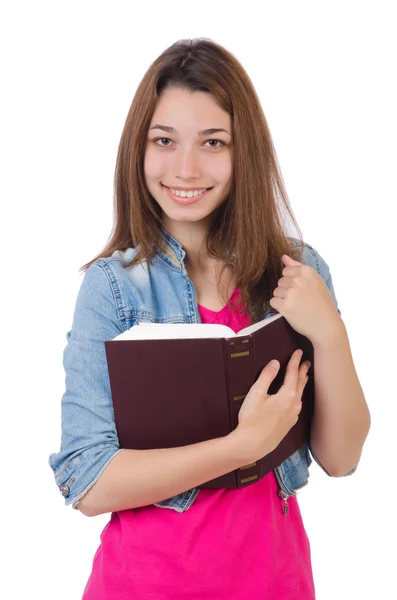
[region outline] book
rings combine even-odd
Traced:
[[[268,390],[268,394],[276,394],[283,383],[287,365],[293,352],[300,347],[304,351],[301,361],[310,360],[312,364],[302,398],[302,408],[296,423],[273,451],[254,462],[197,486],[208,488],[239,488],[254,483],[279,465],[309,440],[314,404],[314,351],[311,342],[292,328],[284,317],[278,314],[236,332],[224,325],[208,324],[172,324],[140,323],[105,343],[105,347],[116,426],[120,448],[143,450],[177,447],[188,445],[227,435],[237,427],[239,411],[245,397],[264,367],[273,359],[278,359],[280,367]]]

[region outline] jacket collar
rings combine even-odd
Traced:
[[[163,259],[164,257],[170,261],[178,269],[184,270],[184,260],[186,253],[181,244],[170,234],[161,227],[162,238],[162,242],[160,250],[158,250],[156,254],[161,256]],[[232,255],[232,262],[234,262],[236,256],[234,252]]]
[[[162,240],[161,247],[156,254],[162,257],[167,259],[167,263],[169,261],[179,270],[184,268],[183,260],[184,260],[186,253],[181,244],[170,234],[163,229],[161,229],[162,236]]]

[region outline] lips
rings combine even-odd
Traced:
[[[181,191],[186,191],[186,192],[190,191],[205,190],[207,191],[213,188],[211,187],[207,187],[209,188],[198,188],[187,190],[178,190]],[[167,189],[172,189],[169,187],[164,185],[164,184],[160,184]],[[175,189],[179,189],[177,188],[172,188]]]
[[[169,197],[176,203],[180,205],[185,206],[193,204],[200,201],[212,188],[206,188],[206,191],[202,192],[200,195],[189,197],[183,197],[174,195],[170,189],[166,186],[162,184],[166,191]]]

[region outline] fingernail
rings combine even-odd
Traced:
[[[269,362],[269,365],[276,368],[280,365],[279,364],[277,360],[273,360]]]

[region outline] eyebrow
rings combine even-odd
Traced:
[[[211,135],[216,134],[214,133],[224,132],[230,135],[231,135],[228,131],[222,128],[210,128],[198,132],[198,136],[202,136]],[[159,129],[169,133],[177,133],[176,129],[170,126],[156,124],[150,128],[149,130],[155,129]]]

